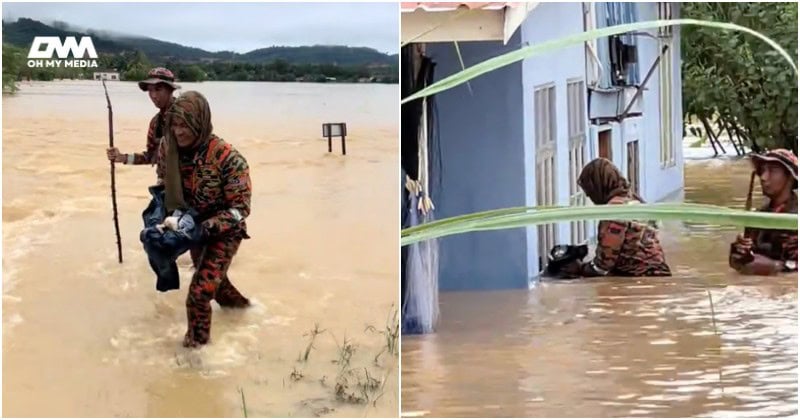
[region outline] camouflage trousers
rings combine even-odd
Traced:
[[[210,242],[204,247],[191,250],[191,255],[195,270],[189,289],[186,303],[188,326],[183,345],[187,347],[196,347],[207,343],[210,338],[210,331],[212,310],[210,302],[213,298],[220,306],[239,308],[249,306],[249,301],[233,286],[228,277],[227,272],[232,260],[241,244],[242,238],[238,236],[234,236]]]

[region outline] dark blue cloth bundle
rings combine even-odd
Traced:
[[[148,189],[152,197],[151,202],[142,214],[144,227],[140,234],[140,239],[143,244],[150,265],[157,277],[156,289],[161,292],[179,289],[179,273],[176,261],[179,256],[202,242],[202,227],[196,221],[197,214],[192,210],[184,211],[176,210],[170,215],[179,217],[178,230],[174,231],[170,230],[159,231],[155,226],[162,223],[167,216],[167,212],[164,200],[164,186],[153,186]]]

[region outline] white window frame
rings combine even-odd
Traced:
[[[664,46],[668,47],[667,51],[661,55],[659,67],[660,146],[660,163],[662,168],[673,167],[676,163],[676,148],[673,124],[673,47],[672,27],[658,28],[658,52],[663,51]],[[658,19],[671,19],[672,15],[671,3],[658,2]]]
[[[534,139],[536,146],[536,188],[537,206],[550,206],[558,203],[558,194],[556,176],[557,110],[556,86],[554,82],[534,87]],[[555,245],[558,239],[558,230],[556,224],[538,225],[537,232],[539,252],[540,272],[544,271],[550,249]]]
[[[669,2],[657,2],[657,6],[658,20],[670,20],[673,18],[672,11],[672,4]],[[659,27],[657,33],[658,37],[673,37],[673,26],[663,26]]]
[[[569,206],[585,206],[587,202],[586,195],[577,184],[578,178],[587,161],[586,105],[585,98],[587,90],[583,79],[572,79],[567,81],[568,138],[569,146]],[[588,235],[588,221],[570,221],[571,243],[576,244],[586,243]]]
[[[641,195],[641,180],[640,176],[641,172],[641,162],[639,154],[639,150],[640,144],[638,138],[637,140],[629,141],[626,146],[627,159],[626,166],[627,177],[631,186],[631,190]]]
[[[585,42],[586,64],[586,82],[589,87],[594,87],[598,86],[603,70],[603,65],[598,55],[597,39],[593,39]],[[587,2],[583,2],[584,24],[584,31],[588,32],[596,28],[596,9],[593,3]]]

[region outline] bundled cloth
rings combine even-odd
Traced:
[[[158,225],[162,224],[167,216],[163,186],[151,186],[149,190],[152,197],[151,202],[142,214],[144,227],[140,234],[140,239],[143,245],[151,267],[157,276],[156,289],[161,292],[179,289],[179,273],[176,261],[179,256],[202,243],[202,226],[196,222],[197,214],[192,210],[185,211],[175,210],[170,216],[178,217],[177,230],[171,230],[159,229]]]

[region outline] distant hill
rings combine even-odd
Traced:
[[[276,46],[254,50],[242,55],[241,60],[248,62],[267,62],[281,59],[294,64],[329,64],[348,65],[397,64],[397,56],[391,56],[370,48],[361,47],[327,46],[316,45],[314,46],[290,47]]]
[[[115,54],[138,50],[142,52],[154,63],[178,62],[191,63],[222,61],[250,63],[265,63],[280,59],[292,64],[334,64],[344,66],[365,66],[376,65],[397,66],[398,54],[389,55],[370,48],[358,47],[317,45],[313,46],[291,47],[274,46],[258,49],[242,54],[228,51],[212,52],[175,43],[144,37],[112,35],[104,32],[91,30],[77,30],[64,23],[49,25],[29,18],[21,18],[14,22],[2,22],[3,41],[25,49],[29,49],[34,36],[91,36],[98,54]]]
[[[20,18],[17,22],[9,23],[3,21],[2,26],[3,42],[24,48],[29,49],[35,36],[57,36],[61,37],[72,36],[85,36],[89,34],[56,28],[34,20],[25,18]],[[128,50],[126,46],[107,39],[93,37],[93,43],[98,52],[111,53],[119,53]]]

